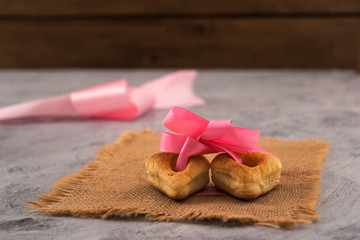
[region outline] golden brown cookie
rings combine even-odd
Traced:
[[[185,199],[187,197],[191,194],[196,192],[207,186],[209,182],[209,174],[210,164],[206,158],[202,156],[196,156],[190,157],[186,169],[180,172],[176,172],[175,168],[178,155],[179,154],[162,152],[153,155],[147,160],[145,164],[148,176],[148,180],[159,190],[171,198],[177,200]]]
[[[211,164],[212,180],[215,184],[218,187],[224,191],[238,198],[245,199],[252,199],[262,195],[268,192],[278,185],[282,166],[280,161],[275,157],[269,154],[257,152],[250,154],[245,154],[237,153],[243,161],[243,165],[238,163],[227,153],[220,154],[214,158]]]

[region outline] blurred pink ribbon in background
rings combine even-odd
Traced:
[[[192,84],[196,75],[196,71],[190,70],[181,70],[147,82],[137,87],[129,86],[127,81],[123,79],[88,88],[70,93],[52,97],[18,104],[0,108],[0,121],[4,120],[28,117],[51,116],[74,116],[127,120],[133,120],[151,109],[166,109],[176,105],[187,107],[198,105],[204,105],[206,101],[195,95],[192,89]]]
[[[241,164],[243,160],[235,153],[238,152],[242,153],[261,152],[272,154],[258,146],[259,130],[255,130],[231,126],[230,127],[231,120],[213,120],[209,121],[197,115],[190,111],[180,107],[173,107],[163,121],[164,126],[176,133],[163,132],[161,137],[160,150],[166,152],[179,153],[176,165],[176,171],[185,171],[189,157],[202,154],[225,152],[229,153],[234,159],[236,161]]]

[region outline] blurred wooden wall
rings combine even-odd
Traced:
[[[67,0],[0,0],[0,68],[57,68],[80,67],[89,68],[106,67],[117,68],[132,67],[213,68],[347,68],[360,69],[360,0],[250,0]]]

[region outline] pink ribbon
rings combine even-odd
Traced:
[[[130,87],[125,79],[119,80],[104,84],[58,96],[18,104],[2,108],[0,108],[0,120],[39,116],[56,116],[73,115],[85,117],[108,118],[113,119],[130,120],[136,118],[151,109],[165,109],[175,105],[180,105],[186,107],[205,104],[205,101],[194,94],[192,90],[192,84],[196,75],[196,71],[190,70],[183,70],[158,78],[136,87]]]
[[[242,153],[261,152],[269,153],[258,146],[259,131],[250,129],[230,126],[231,120],[213,120],[209,121],[183,108],[177,107],[173,107],[164,119],[163,124],[170,130],[178,134],[164,132],[162,133],[160,146],[160,150],[166,152],[179,153],[176,165],[176,170],[181,171],[185,170],[189,156],[212,153],[225,152],[229,153],[237,162],[241,164],[243,160],[235,153],[238,152]]]

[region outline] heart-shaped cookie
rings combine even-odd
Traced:
[[[162,152],[152,155],[145,163],[148,176],[148,180],[159,190],[171,198],[177,200],[185,199],[187,197],[191,194],[196,192],[207,186],[209,182],[209,174],[210,164],[206,158],[202,156],[194,156],[189,158],[188,163],[185,170],[177,173],[175,169],[178,154],[172,153]]]
[[[215,184],[218,187],[224,191],[238,198],[245,199],[252,199],[262,195],[268,192],[278,185],[282,166],[280,161],[275,157],[269,154],[257,152],[246,154],[237,153],[243,161],[243,165],[238,163],[228,154],[224,153],[215,157],[211,164],[212,180]]]

